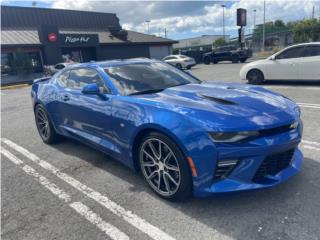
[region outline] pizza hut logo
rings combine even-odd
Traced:
[[[55,33],[49,33],[48,36],[48,40],[51,42],[56,42],[57,40],[57,34]]]

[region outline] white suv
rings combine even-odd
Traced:
[[[175,66],[180,69],[186,68],[187,69],[192,69],[190,68],[196,65],[196,64],[195,60],[193,58],[183,55],[169,55],[162,59],[162,61],[163,61],[170,64]]]

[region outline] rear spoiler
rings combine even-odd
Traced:
[[[51,79],[51,75],[50,77],[44,77],[36,79],[33,80],[33,83],[37,83],[46,81],[50,79]]]

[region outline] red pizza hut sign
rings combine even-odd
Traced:
[[[49,42],[56,42],[57,40],[57,34],[55,33],[50,33],[49,32],[48,37]]]

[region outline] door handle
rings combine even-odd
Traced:
[[[63,95],[63,101],[69,101],[70,100],[70,96],[68,95]]]

